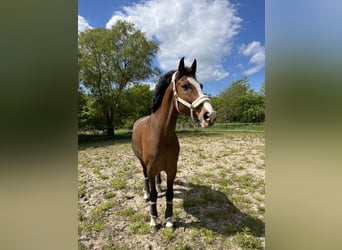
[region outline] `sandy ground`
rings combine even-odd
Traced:
[[[142,168],[132,152],[130,141],[110,141],[80,145],[79,154],[79,249],[238,249],[253,248],[263,248],[265,243],[264,233],[265,167],[264,163],[265,157],[264,147],[265,141],[263,133],[219,133],[210,135],[202,134],[188,136],[181,134],[179,138],[181,149],[178,165],[178,170],[175,182],[174,215],[177,229],[172,233],[162,227],[158,232],[154,233],[143,225],[149,222],[149,204],[143,200],[143,179]],[[162,172],[162,184],[163,192],[159,194],[158,202],[159,222],[164,223],[166,177]]]

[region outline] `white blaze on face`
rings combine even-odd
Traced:
[[[197,91],[199,96],[197,97],[204,96],[203,91],[202,91],[200,83],[194,78],[192,77],[188,77],[188,81],[195,87]],[[211,113],[215,112],[210,102],[208,101],[204,101],[203,105],[206,110],[211,114]]]

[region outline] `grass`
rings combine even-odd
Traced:
[[[124,179],[119,178],[116,178],[112,179],[111,183],[113,188],[116,190],[118,190],[123,189],[126,185],[126,181],[122,180]]]
[[[115,193],[111,192],[107,192],[109,193],[106,193],[102,196],[106,199],[110,199],[115,197]]]
[[[265,166],[264,137],[264,133],[248,133],[235,131],[222,133],[218,127],[208,130],[196,129],[189,131],[183,130],[177,131],[179,138],[181,149],[176,180],[173,218],[177,226],[175,231],[162,227],[157,233],[153,233],[149,225],[149,203],[145,203],[142,198],[143,180],[142,169],[132,152],[129,137],[129,131],[122,131],[120,138],[104,139],[93,141],[89,141],[79,146],[79,173],[81,177],[79,181],[79,249],[97,247],[101,249],[143,249],[147,247],[169,249],[260,249],[264,248],[265,181],[263,173]],[[165,194],[161,193],[157,203],[160,221],[164,224]],[[165,175],[163,172],[163,190],[166,186]],[[141,241],[142,237],[148,241]]]
[[[91,216],[89,220],[87,221],[85,221],[83,217],[82,219],[80,220],[84,222],[81,224],[81,228],[88,229],[90,229],[96,232],[98,232],[102,231],[105,226],[105,214],[108,210],[112,208],[115,203],[114,201],[109,201],[104,203],[103,203],[96,207],[91,211]]]
[[[86,188],[82,186],[78,188],[78,197],[80,198],[84,196],[85,196],[86,192]]]
[[[250,234],[250,230],[248,228],[244,228],[243,231],[238,233],[234,238],[235,241],[241,248],[246,249],[261,249],[262,247],[261,241]]]
[[[176,128],[177,134],[181,136],[184,135],[189,136],[193,135],[197,136],[202,135],[206,135],[212,133],[216,133],[239,132],[265,132],[265,123],[253,124],[231,123],[215,123],[212,127],[205,129],[199,127],[191,128]],[[97,131],[97,133],[91,132],[85,132],[78,135],[78,141],[79,145],[92,143],[97,142],[106,142],[114,140],[117,141],[123,141],[131,139],[132,131],[131,129],[121,128],[123,129],[116,129],[114,137],[110,137],[106,135],[101,131]]]
[[[133,234],[146,234],[150,232],[151,230],[150,226],[145,222],[148,220],[149,216],[144,213],[139,213],[137,212],[130,216],[129,220],[130,222],[130,233]]]
[[[116,213],[117,215],[125,217],[129,217],[137,212],[135,210],[131,208],[127,208],[127,209],[118,210]]]
[[[130,229],[128,233],[131,235],[134,234],[146,234],[150,232],[150,227],[146,222],[149,218],[149,216],[143,213],[140,213],[135,210],[131,208],[127,208],[119,210],[115,213],[119,216],[129,218],[129,227]]]
[[[170,242],[175,236],[175,235],[172,229],[165,229],[162,233],[162,235],[164,239],[166,242]]]

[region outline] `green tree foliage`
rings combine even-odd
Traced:
[[[103,117],[103,113],[97,111],[100,110],[99,103],[94,99],[93,99],[91,95],[79,91],[78,96],[79,94],[79,102],[78,119],[78,123],[79,131],[91,131],[104,130],[106,127],[105,118]]]
[[[230,86],[220,93],[213,101],[213,106],[217,106],[218,118],[218,122],[242,122],[246,123],[259,122],[263,122],[265,119],[265,99],[264,90],[259,93],[254,92],[250,87],[248,79],[245,75],[242,79],[232,82]]]
[[[133,85],[151,76],[155,70],[152,66],[152,61],[154,56],[158,49],[157,44],[152,41],[147,39],[143,33],[135,28],[134,24],[123,21],[119,21],[110,29],[98,28],[88,30],[79,34],[78,57],[79,75],[80,83],[89,91],[89,95],[92,99],[87,102],[88,113],[97,112],[97,115],[89,116],[95,119],[103,119],[105,124],[97,123],[100,127],[104,124],[108,135],[114,135],[114,127],[120,125],[125,115],[126,94],[125,90],[128,85]],[[83,119],[87,110],[83,110]],[[85,95],[79,98],[85,98]]]
[[[124,120],[122,125],[127,128],[132,128],[135,121],[139,118],[150,114],[151,112],[151,102],[153,95],[153,91],[151,90],[149,85],[136,85],[126,91],[125,95],[126,95],[125,101],[126,101],[124,105],[125,109],[126,116]]]

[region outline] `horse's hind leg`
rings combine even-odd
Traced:
[[[141,161],[140,161],[142,166],[143,166],[144,182],[144,190],[143,188],[144,194],[143,199],[147,202],[150,198],[150,192],[149,179],[147,175],[147,170],[145,164]]]
[[[172,219],[173,213],[173,200],[174,194],[173,187],[174,181],[176,174],[176,169],[173,171],[171,171],[167,173],[167,182],[166,201],[166,209],[165,213],[166,225],[167,228],[172,228],[174,227]]]

